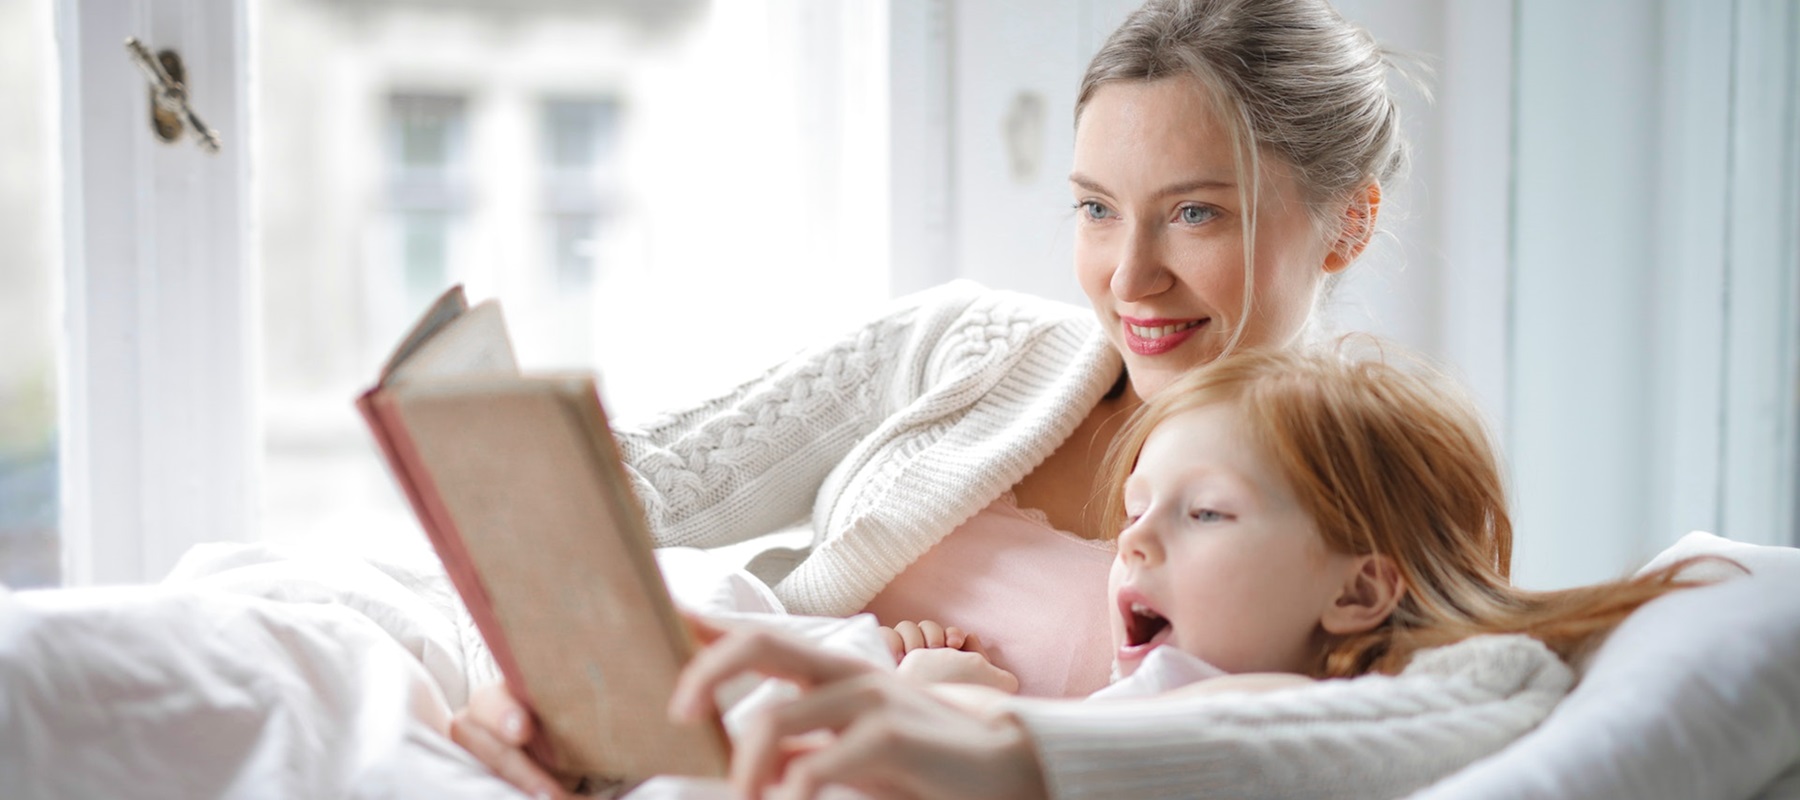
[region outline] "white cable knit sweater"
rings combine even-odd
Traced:
[[[1536,726],[1572,688],[1574,673],[1539,641],[1523,635],[1491,635],[1419,652],[1400,675],[1325,681],[1269,694],[1239,694],[1072,703],[1016,698],[1007,708],[1025,725],[1033,739],[1053,798],[1392,798],[1405,796],[1500,750]]]
[[[1117,380],[1122,363],[1087,309],[958,281],[901,299],[882,317],[830,345],[802,353],[723,397],[637,425],[622,422],[613,428],[659,545],[712,547],[746,540],[812,516],[812,552],[774,587],[789,612],[842,617],[859,611],[895,576],[949,532],[1018,481],[1053,452]]]

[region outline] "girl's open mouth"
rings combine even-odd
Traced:
[[[1137,660],[1165,642],[1172,633],[1172,626],[1168,620],[1153,609],[1141,602],[1125,601],[1122,597],[1121,610],[1124,615],[1126,640],[1119,648],[1118,659],[1123,660]]]

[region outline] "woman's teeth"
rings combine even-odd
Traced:
[[[1195,327],[1202,323],[1202,319],[1178,324],[1149,327],[1128,324],[1127,326],[1133,335],[1145,339],[1153,340]]]

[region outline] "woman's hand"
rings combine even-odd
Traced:
[[[451,723],[451,738],[499,776],[519,789],[536,797],[563,800],[570,797],[569,790],[522,749],[536,733],[531,715],[502,684],[493,684],[473,691],[467,706],[456,713]]]
[[[877,797],[963,798],[1037,798],[1046,795],[1040,766],[1026,733],[1016,720],[1000,711],[979,714],[948,704],[920,687],[879,670],[864,661],[831,653],[777,632],[745,629],[723,633],[715,629],[701,635],[714,641],[684,669],[671,704],[671,717],[690,721],[709,711],[715,688],[747,671],[789,680],[803,689],[801,696],[770,708],[746,725],[735,743],[730,779],[738,792],[755,797],[776,786],[784,798],[813,798],[828,784],[845,784]]]

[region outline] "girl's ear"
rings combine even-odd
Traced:
[[[1404,597],[1406,591],[1400,570],[1391,558],[1381,555],[1356,556],[1350,564],[1339,592],[1322,614],[1320,625],[1332,635],[1352,635],[1366,632],[1377,627],[1387,620]]]
[[[1372,181],[1363,192],[1349,203],[1340,222],[1339,235],[1327,256],[1324,267],[1329,274],[1343,271],[1361,254],[1373,237],[1382,196],[1379,183]]]

